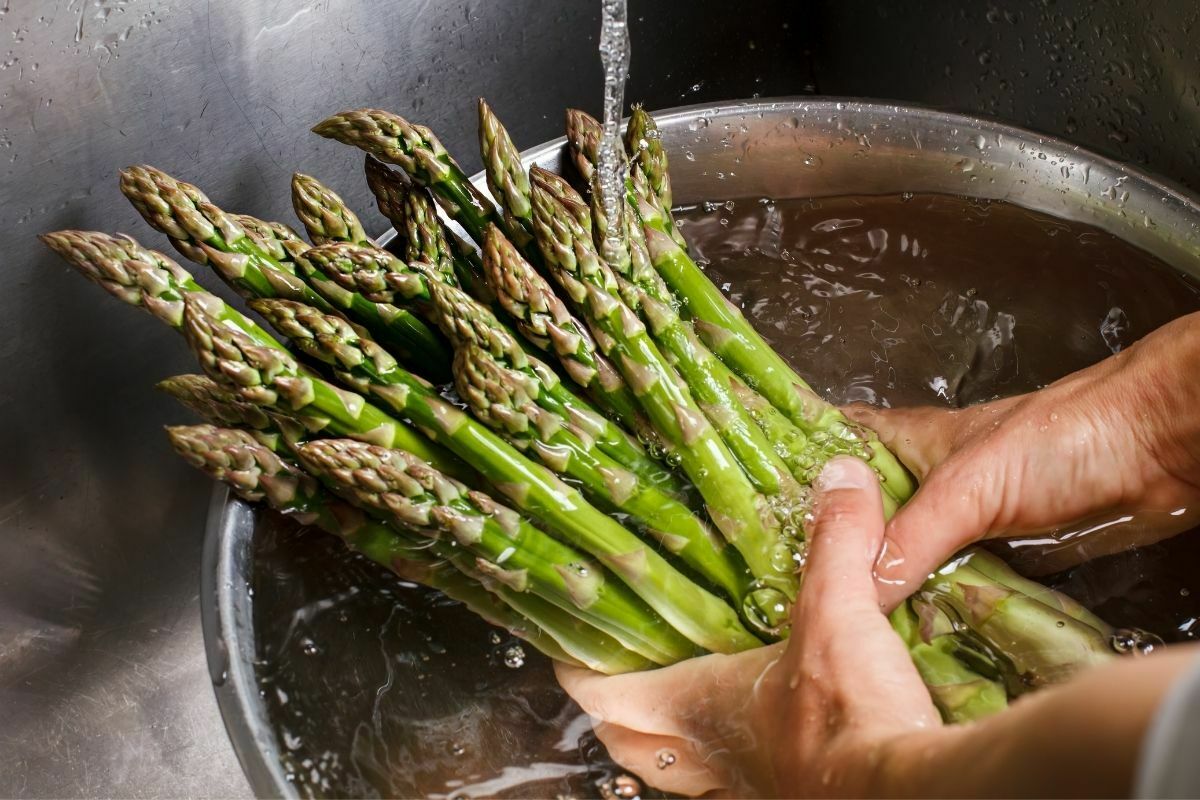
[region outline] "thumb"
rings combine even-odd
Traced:
[[[988,529],[994,516],[998,481],[986,472],[972,471],[966,473],[948,466],[933,473],[920,487],[912,499],[898,511],[888,524],[875,567],[875,574],[884,609],[890,610],[919,588],[933,571],[959,550],[980,538]]]
[[[803,577],[800,602],[796,604],[796,614],[801,618],[793,620],[793,627],[807,632],[818,621],[813,619],[814,612],[831,603],[839,608],[837,615],[819,614],[823,618],[836,616],[838,625],[844,625],[846,615],[872,615],[882,620],[873,569],[884,536],[884,513],[878,478],[865,462],[847,455],[829,460],[816,481],[815,519]]]
[[[842,704],[840,713],[845,720],[880,719],[903,729],[914,724],[931,724],[938,717],[902,639],[895,633],[882,611],[873,569],[884,535],[883,509],[878,481],[874,473],[862,460],[841,456],[827,463],[817,481],[816,520],[788,646],[793,668],[801,675],[825,675],[826,692]]]

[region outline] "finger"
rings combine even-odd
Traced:
[[[882,611],[873,568],[884,535],[883,511],[879,487],[872,470],[858,458],[840,457],[827,463],[817,481],[816,517],[795,617],[790,655],[794,654],[797,685],[806,679],[818,682],[827,706],[841,709],[838,715],[850,720],[887,718],[899,726],[935,721],[937,717],[927,692],[900,637],[895,634]]]
[[[726,788],[727,783],[714,763],[708,762],[697,753],[689,741],[677,737],[653,735],[606,723],[600,723],[593,728],[612,759],[623,768],[637,775],[646,783],[666,793],[695,797]]]
[[[875,567],[875,574],[882,606],[888,612],[920,587],[932,572],[962,548],[982,538],[991,527],[994,520],[998,483],[985,471],[962,472],[947,463],[946,468],[936,471],[924,482],[910,501],[899,510],[886,527]]]
[[[707,736],[714,724],[736,715],[742,699],[752,690],[755,682],[782,653],[782,645],[772,645],[733,655],[712,654],[651,671],[609,676],[588,669],[555,663],[555,671],[561,686],[583,710],[595,719],[644,733],[689,738]]]
[[[929,407],[886,409],[859,402],[843,407],[843,412],[854,422],[874,431],[880,439],[920,481],[948,456],[958,425],[958,418],[954,410]]]
[[[802,601],[796,605],[798,615],[828,607],[823,598],[835,596],[839,613],[852,614],[865,613],[879,615],[878,595],[872,573],[874,562],[882,541],[884,528],[882,499],[877,477],[866,463],[857,458],[842,456],[829,460],[816,480],[815,518],[803,580]],[[800,619],[793,624],[805,631],[816,620]]]

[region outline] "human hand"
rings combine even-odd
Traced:
[[[860,460],[840,457],[827,464],[818,481],[810,549],[788,642],[735,655],[710,655],[649,672],[609,676],[574,667],[555,665],[563,688],[596,720],[596,732],[615,760],[656,787],[673,793],[766,796],[868,796],[893,793],[884,783],[889,750],[902,739],[911,743],[914,732],[941,730],[941,721],[903,643],[880,610],[880,598],[871,572],[884,531],[882,503],[875,476]]]
[[[889,522],[877,569],[885,603],[889,608],[916,589],[928,574],[962,547],[981,538],[1066,533],[1060,545],[1049,535],[1037,542],[1050,546],[1041,555],[1040,572],[1052,571],[1089,558],[1167,538],[1200,522],[1200,383],[1195,377],[1200,361],[1200,316],[1195,314],[1166,325],[1127,350],[1032,393],[958,410],[923,408],[884,410],[858,405],[845,410],[852,419],[875,430],[921,482],[920,490]]]

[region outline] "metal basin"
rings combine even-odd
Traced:
[[[935,192],[1003,200],[1055,216],[1094,225],[1146,250],[1177,269],[1195,276],[1200,264],[1200,204],[1168,184],[1061,141],[988,120],[913,107],[838,100],[781,99],[670,110],[656,115],[670,154],[676,201],[683,204],[718,198],[767,197],[781,198],[912,192]],[[278,740],[270,706],[263,699],[252,587],[255,573],[255,538],[262,535],[262,520],[253,508],[217,490],[211,508],[205,551],[202,602],[209,664],[225,724],[253,788],[260,796],[296,796],[297,790],[280,758],[286,743]],[[563,156],[563,139],[526,151],[525,161],[558,170]],[[420,690],[436,692],[448,676],[435,674]],[[391,691],[415,691],[417,687],[396,687]]]

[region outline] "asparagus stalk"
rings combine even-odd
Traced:
[[[358,218],[337,194],[313,177],[300,173],[294,173],[291,185],[293,209],[304,226],[312,243],[318,245],[330,242],[349,242],[357,244],[373,244]]]
[[[885,491],[898,502],[903,503],[917,489],[912,476],[872,433],[850,423],[837,408],[820,398],[783,358],[770,347],[741,313],[708,278],[669,233],[670,227],[663,209],[652,191],[640,191],[638,208],[645,227],[647,247],[653,266],[684,304],[702,341],[752,388],[762,394],[792,422],[809,435],[822,431],[840,438],[866,458],[880,475]],[[634,187],[647,184],[636,177],[632,181]]]
[[[319,440],[299,446],[300,463],[347,499],[381,518],[432,537],[444,537],[478,556],[478,569],[517,592],[531,592],[609,634],[630,649],[659,664],[670,664],[696,653],[694,645],[676,633],[622,583],[607,580],[604,571],[581,552],[555,540],[485,494],[470,491],[403,451],[389,450],[347,440]]]
[[[981,549],[972,549],[964,558],[969,566],[992,581],[1004,587],[1024,594],[1094,629],[1107,639],[1111,639],[1114,632],[1113,628],[1078,602],[1066,595],[1020,575],[1001,559],[988,551]]]
[[[436,588],[488,621],[522,637],[551,658],[579,663],[609,674],[647,668],[653,663],[622,647],[618,642],[533,594],[498,585],[493,592],[464,572],[478,569],[461,549],[442,541],[419,537],[403,528],[391,526],[369,519],[361,511],[334,498],[314,479],[245,432],[206,425],[167,428],[172,445],[185,460],[217,480],[227,483],[240,497],[251,502],[266,502],[270,507],[340,537],[351,547],[406,579]]]
[[[765,628],[784,625],[790,601],[795,595],[795,534],[799,532],[800,509],[771,508],[766,499],[758,493],[634,313],[616,294],[616,279],[598,257],[590,237],[559,197],[555,197],[543,186],[535,183],[533,191],[535,228],[546,264],[577,310],[588,320],[601,347],[616,363],[654,425],[704,499],[711,518],[740,553],[764,590],[757,608],[746,608],[747,616],[758,616]],[[779,518],[796,517],[786,532]]]
[[[267,316],[300,350],[329,364],[342,380],[370,392],[474,467],[518,508],[536,518],[554,534],[591,553],[682,634],[701,647],[718,652],[732,652],[755,646],[759,641],[743,629],[735,613],[719,599],[692,583],[627,529],[585,501],[579,491],[565,484],[546,468],[527,459],[490,430],[443,399],[422,380],[403,370],[380,348],[341,319],[286,300],[254,301],[255,310]],[[257,350],[240,348],[244,340],[234,331],[214,328],[201,314],[188,315],[190,338],[210,374],[248,375],[265,383],[254,392],[255,397],[271,392],[295,395],[287,369],[275,357],[259,362]],[[284,376],[284,385],[276,389],[277,376]]]
[[[480,98],[478,103],[480,148],[488,187],[493,197],[501,207],[505,216],[507,229],[517,236],[517,243],[527,248],[533,237],[531,195],[529,180],[518,151],[507,131],[484,99]]]
[[[566,114],[566,136],[570,155],[579,174],[589,186],[593,179],[603,132],[600,123],[584,111],[577,109],[567,109]]]
[[[261,407],[244,401],[235,394],[225,389],[205,375],[186,374],[166,378],[155,387],[172,397],[190,411],[215,426],[223,428],[236,428],[271,434],[279,430],[279,423],[287,418],[275,417]],[[303,431],[296,431],[292,441],[296,441],[303,435]],[[277,452],[281,445],[273,447]]]
[[[621,512],[695,571],[740,603],[749,591],[748,573],[742,561],[719,541],[712,530],[676,498],[640,480],[595,447],[591,437],[568,420],[538,405],[535,398],[542,390],[541,383],[499,363],[482,349],[470,344],[458,350],[455,361],[456,388],[476,416],[521,450],[532,453],[555,472],[577,480],[590,500],[611,512]]]
[[[499,359],[542,383],[544,390],[540,397],[543,404],[587,430],[599,449],[644,480],[672,494],[682,495],[684,487],[673,472],[647,453],[637,439],[614,422],[603,416],[592,405],[559,381],[551,369],[524,349],[517,338],[484,307],[457,288],[441,285],[430,285],[433,310],[442,331],[458,349],[467,344],[476,344]]]
[[[332,312],[333,306],[295,273],[294,258],[301,254],[302,241],[284,226],[226,213],[211,203],[198,188],[173,178],[150,166],[129,167],[121,172],[121,190],[152,227],[167,235],[182,253],[198,263],[214,266],[219,275],[242,294],[253,297],[286,297]],[[432,379],[449,379],[446,365],[452,357],[436,333],[407,311],[392,317],[381,316],[375,306],[361,298],[344,293],[339,297],[341,310],[352,315],[392,351],[426,371]],[[308,282],[320,281],[324,276],[308,275]]]

